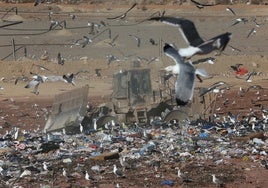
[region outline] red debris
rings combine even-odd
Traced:
[[[245,68],[240,66],[236,72],[234,73],[237,75],[242,76],[248,73],[248,70]]]

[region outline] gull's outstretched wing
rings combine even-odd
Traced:
[[[203,43],[204,41],[199,35],[199,34],[193,22],[189,20],[181,18],[169,17],[154,17],[149,19],[149,20],[153,20],[160,21],[167,24],[179,27],[179,29],[186,42],[190,45],[195,47]]]

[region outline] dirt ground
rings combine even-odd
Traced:
[[[229,45],[221,56],[214,56],[214,52],[206,56],[195,56],[192,60],[212,56],[216,58],[215,64],[198,64],[197,68],[203,68],[210,74],[211,78],[205,79],[202,83],[196,82],[196,87],[207,87],[216,82],[223,81],[231,86],[225,98],[219,99],[216,109],[220,108],[217,113],[223,114],[229,111],[233,113],[243,112],[246,116],[250,108],[259,109],[251,103],[259,96],[261,97],[260,103],[267,108],[268,104],[268,55],[268,37],[267,33],[268,27],[268,7],[259,5],[231,5],[232,9],[236,11],[236,17],[225,10],[226,6],[221,5],[199,9],[192,5],[168,5],[164,6],[140,5],[133,9],[124,20],[109,20],[105,18],[115,16],[124,12],[130,6],[94,5],[83,4],[79,5],[42,5],[35,7],[31,4],[10,4],[0,3],[0,16],[4,16],[4,12],[15,6],[18,8],[18,16],[11,12],[3,18],[10,20],[22,20],[24,23],[0,29],[0,75],[1,79],[0,102],[0,117],[1,134],[15,126],[28,130],[42,129],[55,94],[69,90],[89,84],[89,91],[88,102],[94,106],[98,105],[109,100],[112,90],[112,80],[113,74],[121,70],[131,69],[138,56],[149,58],[156,57],[160,60],[151,63],[141,62],[141,68],[150,68],[152,73],[153,87],[157,88],[159,80],[158,75],[159,71],[173,62],[163,54],[162,47],[165,42],[172,43],[180,47],[186,45],[177,28],[154,22],[144,22],[136,24],[158,11],[166,11],[166,15],[178,16],[188,18],[194,21],[201,36],[207,39],[227,31],[233,34],[230,45],[238,50],[233,50]],[[238,159],[233,159],[224,164],[215,167],[208,159],[206,169],[194,166],[193,160],[186,163],[184,169],[193,175],[204,172],[216,171],[220,174],[232,174],[227,178],[234,178],[225,187],[268,187],[268,171],[255,162]],[[30,71],[46,75],[61,75],[69,73],[75,73],[81,70],[85,70],[89,72],[79,74],[75,80],[76,86],[62,82],[48,82],[40,85],[40,95],[32,94],[32,89],[24,88],[28,81],[19,81],[14,85],[15,81],[20,75],[31,79]],[[173,167],[163,168],[154,174],[150,174],[151,178],[147,185],[149,187],[159,187],[159,180],[155,175],[164,176],[170,179],[175,179],[176,183],[174,187],[217,187],[210,182],[211,177],[206,177],[198,183],[186,184],[176,178],[175,163]],[[108,43],[111,42],[106,31],[97,37],[89,34],[88,22],[100,23],[101,19],[107,24],[111,31],[112,37],[119,36],[115,42],[115,47],[111,47]],[[143,187],[146,181],[138,170],[134,169],[125,180],[120,180],[125,187]],[[230,66],[241,63],[249,71],[258,73],[252,78],[252,82],[246,82],[245,78],[238,79]],[[67,29],[58,28],[43,34],[35,34],[49,29],[50,22],[47,15],[49,11],[53,12],[52,19],[59,20],[67,20]],[[246,89],[253,85],[259,85],[264,89],[258,94],[253,90],[243,98],[238,96],[239,89]],[[88,36],[94,40],[84,48],[73,43],[84,36]],[[108,66],[106,57],[109,53],[119,57],[121,61],[112,63]],[[60,178],[55,182],[56,187],[70,187],[70,183]],[[14,39],[17,48],[23,47],[16,52],[16,62],[12,54],[12,47],[9,42]],[[250,21],[244,24],[240,23],[234,26],[230,27],[238,17],[245,17]],[[56,58],[59,51],[65,59],[65,65],[56,64]],[[112,177],[98,187],[114,187]],[[137,47],[136,42],[129,34],[138,36],[142,38],[141,47]],[[80,184],[75,186],[91,187],[95,186],[80,178]],[[256,28],[256,34],[247,38],[247,35],[252,28]],[[39,59],[45,50],[49,55],[47,60]],[[149,38],[154,38],[158,45],[150,45]],[[39,70],[37,65],[42,65],[51,71]],[[101,77],[96,76],[95,69],[101,69]],[[256,27],[253,21],[255,17],[261,27]],[[227,97],[232,103],[222,105]],[[24,46],[28,49],[25,57],[23,50]],[[70,14],[76,15],[76,19],[71,19]],[[3,25],[7,22],[1,21],[0,24]],[[27,180],[31,183],[31,177]]]

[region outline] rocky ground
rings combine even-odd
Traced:
[[[1,135],[18,127],[22,130],[28,130],[32,133],[43,129],[46,119],[47,112],[51,107],[54,95],[89,83],[89,91],[88,102],[94,106],[108,101],[112,91],[112,78],[114,73],[122,69],[130,69],[138,56],[148,58],[156,57],[160,60],[151,63],[141,62],[142,67],[151,69],[154,89],[158,87],[158,71],[173,62],[162,53],[162,47],[165,42],[172,43],[179,47],[186,45],[176,28],[159,23],[149,22],[138,23],[158,11],[166,11],[166,15],[185,17],[194,21],[203,38],[210,38],[220,33],[228,31],[234,34],[229,44],[238,50],[234,50],[229,46],[220,57],[209,54],[216,58],[215,64],[200,64],[196,67],[205,68],[212,78],[205,80],[201,83],[197,82],[195,87],[206,87],[218,81],[223,81],[229,84],[230,89],[217,99],[214,113],[225,117],[229,111],[234,114],[241,114],[239,121],[253,112],[262,118],[260,103],[267,109],[268,50],[267,41],[267,7],[259,5],[229,5],[238,14],[235,16],[226,11],[226,5],[221,5],[199,9],[192,5],[137,5],[124,20],[110,20],[105,18],[113,17],[122,13],[130,7],[128,5],[114,6],[108,3],[104,5],[85,4],[75,5],[52,4],[48,5],[43,4],[35,7],[31,4],[10,4],[0,3],[1,16],[3,20],[20,20],[24,23],[9,27],[0,28],[0,56],[1,60],[0,65],[1,89],[0,94]],[[222,137],[221,133],[210,131],[210,140],[198,141],[198,150],[191,141],[193,135],[188,132],[193,127],[196,131],[197,136],[200,132],[199,126],[187,125],[186,136],[181,133],[181,127],[174,127],[170,129],[147,129],[153,136],[150,140],[160,146],[154,151],[135,159],[127,157],[130,163],[133,159],[136,167],[125,171],[127,177],[122,179],[115,176],[112,171],[113,163],[122,168],[116,155],[112,159],[106,160],[92,157],[93,150],[82,152],[78,149],[99,147],[99,143],[86,142],[86,140],[98,140],[97,135],[80,135],[76,138],[72,138],[76,145],[67,142],[68,138],[62,138],[65,142],[63,149],[73,151],[73,156],[58,158],[59,150],[53,150],[47,153],[29,155],[30,150],[20,149],[11,141],[8,148],[1,147],[1,166],[6,165],[15,175],[9,185],[6,184],[7,180],[1,176],[1,185],[6,187],[18,185],[25,187],[113,187],[118,183],[123,187],[160,187],[164,180],[172,180],[175,187],[216,187],[221,186],[212,183],[211,174],[215,174],[220,179],[224,181],[226,187],[267,187],[267,170],[261,162],[268,160],[266,156],[259,151],[267,151],[267,143],[260,145],[251,142],[256,138],[267,140],[266,131],[260,130],[252,135],[253,130],[248,130],[248,134],[241,137]],[[26,81],[19,81],[15,86],[14,81],[21,75],[31,79],[30,71],[46,75],[61,75],[75,72],[86,69],[88,73],[80,73],[75,80],[76,86],[60,82],[50,82],[39,85],[40,95],[31,94],[32,89],[25,89]],[[240,62],[248,71],[257,73],[250,82],[237,78],[230,66]],[[136,135],[131,135],[136,139],[128,145],[128,150],[119,155],[128,155],[133,147],[139,150],[148,142],[147,138]],[[53,12],[52,20],[66,21],[66,30],[58,27],[51,31],[47,32],[51,22],[47,16],[49,12]],[[39,170],[34,176],[17,177],[26,167],[33,165]],[[87,25],[88,22],[100,24],[102,20],[108,25],[100,29],[99,34],[93,34]],[[124,141],[117,140],[112,143],[108,143],[105,148],[109,154],[114,149],[128,144]],[[88,36],[94,41],[83,48],[73,43],[84,36]],[[187,182],[177,177],[177,168],[178,167],[191,178],[193,182]],[[238,17],[245,17],[250,21],[245,24],[240,24],[230,27]],[[118,57],[121,61],[108,64],[106,57],[109,53]],[[161,149],[171,137],[174,141],[174,150]],[[51,164],[52,170],[47,172],[42,169],[42,163],[46,159]],[[65,59],[64,66],[57,64],[56,58],[59,51]],[[90,169],[95,165],[99,165],[105,169],[103,173],[97,173]],[[141,47],[137,47],[136,41],[129,34],[138,36],[142,38]],[[247,92],[241,92],[240,88],[246,91],[249,86],[260,85],[263,89],[251,89]],[[83,172],[87,170],[95,180],[85,180]],[[18,14],[11,12],[5,16],[5,12],[15,6],[18,8]],[[65,178],[62,174],[63,167],[74,177]],[[13,38],[15,42],[16,52],[13,57],[11,42]],[[247,38],[247,35],[252,28],[256,28],[256,34]],[[44,51],[48,51],[48,59],[40,59]],[[25,144],[26,137],[20,134],[19,142]],[[45,71],[40,70],[37,65],[42,65],[51,71]],[[118,35],[113,47],[107,44]],[[95,69],[101,69],[101,77],[96,76]],[[153,45],[149,42],[149,38],[154,39],[158,45]],[[256,27],[253,21],[255,17],[261,27]],[[71,158],[72,162],[63,162],[63,158]],[[156,169],[155,161],[160,163],[160,167]],[[260,153],[254,153],[252,148],[256,148]],[[188,151],[192,156],[183,156]],[[113,37],[109,39],[109,28]],[[217,138],[225,139],[218,143]],[[75,20],[69,15],[76,15]],[[223,158],[223,162],[215,162]],[[28,49],[25,56],[24,48]],[[2,25],[8,23],[2,20]],[[193,60],[201,58],[196,56]],[[176,135],[171,134],[172,130]]]

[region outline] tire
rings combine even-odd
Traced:
[[[164,117],[165,122],[169,123],[173,121],[174,120],[178,121],[176,122],[181,121],[187,119],[189,117],[186,112],[185,112],[181,110],[174,110],[170,112],[165,116],[165,119]]]

